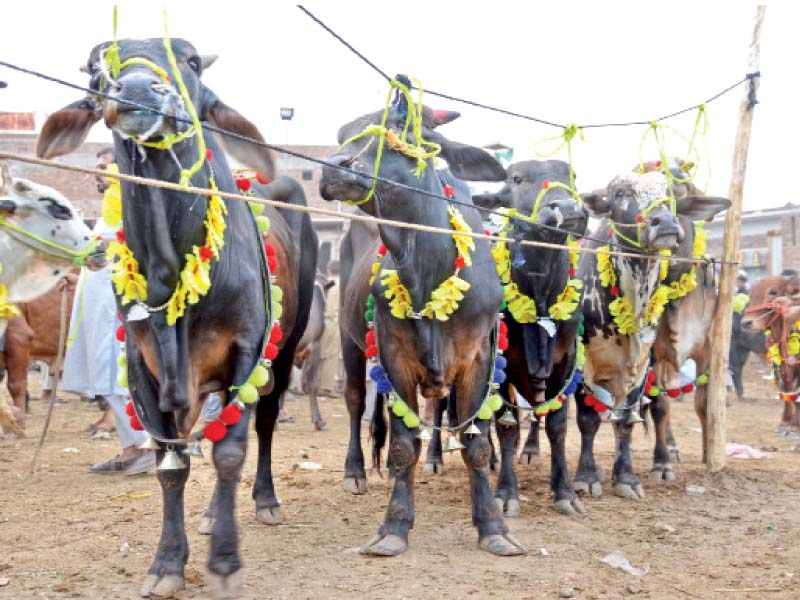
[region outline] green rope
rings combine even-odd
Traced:
[[[33,240],[45,247],[41,249],[48,254],[60,258],[68,258],[72,259],[75,266],[83,266],[88,256],[93,253],[99,244],[99,240],[95,238],[89,241],[80,251],[76,251],[40,237],[17,226],[9,222],[4,218],[0,216],[0,226],[14,232],[19,235]]]
[[[536,224],[541,203],[548,191],[556,188],[563,189],[569,192],[577,202],[579,206],[583,206],[582,198],[574,188],[558,181],[549,181],[547,187],[542,187],[538,194],[533,207],[531,215],[527,216],[520,213],[515,209],[509,209],[506,214],[512,218],[519,219]]]
[[[546,138],[541,140],[534,145],[534,152],[541,158],[548,158],[553,156],[566,147],[569,168],[570,182],[570,187],[574,189],[575,185],[575,181],[574,170],[572,164],[572,141],[577,135],[585,143],[584,130],[573,122],[563,127],[562,132],[558,135]],[[552,142],[560,142],[555,148],[548,152],[540,152],[536,149],[543,144],[547,144]]]

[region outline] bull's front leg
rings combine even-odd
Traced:
[[[577,495],[570,479],[566,459],[566,440],[568,411],[566,403],[560,410],[550,412],[545,418],[545,427],[551,449],[551,486],[555,499],[555,507],[557,512],[569,516],[579,516],[586,515],[587,511]]]
[[[665,481],[671,481],[675,479],[675,475],[671,464],[670,453],[668,446],[667,435],[671,405],[671,399],[665,394],[660,394],[650,405],[651,412],[654,424],[655,434],[655,442],[653,458],[653,467],[650,473],[651,479],[658,482]]]
[[[342,347],[345,372],[345,387],[344,396],[349,417],[350,427],[350,436],[346,458],[343,485],[344,490],[357,495],[366,494],[368,490],[365,462],[361,441],[361,422],[365,409],[366,384],[365,377],[366,360],[362,351],[344,332],[342,338]]]
[[[409,542],[409,533],[414,523],[414,497],[415,467],[421,451],[421,441],[417,439],[415,431],[406,427],[402,418],[398,417],[390,409],[389,414],[391,435],[389,452],[394,466],[394,486],[383,524],[379,528],[377,536],[365,546],[361,548],[361,553],[378,556],[396,556],[407,550]],[[407,387],[403,396],[411,410],[418,411],[415,391],[416,387],[412,385]]]
[[[629,425],[622,420],[614,424],[616,443],[616,456],[613,469],[612,482],[614,492],[616,496],[637,500],[645,496],[644,490],[633,469],[631,443],[633,425]]]
[[[587,407],[584,402],[585,393],[579,389],[575,396],[577,411],[577,421],[581,436],[581,447],[578,468],[575,475],[574,486],[575,491],[581,493],[588,493],[595,497],[602,496],[602,482],[604,478],[602,470],[595,462],[594,451],[594,440],[601,422],[599,414],[591,407]]]
[[[235,516],[235,496],[246,454],[247,432],[251,409],[244,409],[238,423],[229,427],[225,438],[213,446],[213,456],[218,478],[214,494],[215,508],[215,516],[211,533],[211,546],[208,564],[208,581],[211,593],[216,598],[234,598],[240,595],[244,586],[244,576],[238,546],[238,531]]]

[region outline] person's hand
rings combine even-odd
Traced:
[[[58,291],[74,291],[77,285],[78,277],[76,274],[70,273],[66,273],[58,282],[56,287]]]

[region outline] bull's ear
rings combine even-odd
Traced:
[[[505,170],[499,162],[487,152],[476,147],[451,141],[435,131],[428,130],[424,137],[429,141],[435,142],[441,146],[441,157],[447,161],[450,170],[456,178],[468,181],[503,181],[507,178]]]
[[[271,180],[275,179],[275,168],[272,154],[268,148],[229,136],[218,134],[218,138],[229,154],[248,167],[254,169],[267,179]],[[217,128],[259,141],[264,142],[263,137],[256,126],[235,110],[214,96],[202,117]],[[208,93],[213,96],[213,92]]]
[[[50,115],[47,119],[37,140],[36,155],[41,158],[53,158],[73,152],[84,142],[91,128],[102,117],[102,107],[92,98],[88,96],[69,105]]]
[[[16,204],[13,200],[9,199],[0,199],[0,216],[6,217],[11,215],[15,212],[16,208]]]
[[[493,193],[488,193],[476,194],[472,196],[473,203],[479,207],[487,209],[496,209],[502,207],[510,207],[511,197],[510,191],[506,185],[500,191]]]
[[[731,201],[725,198],[718,197],[698,196],[688,196],[676,200],[677,214],[686,217],[692,220],[703,220],[712,218],[715,215],[727,209],[731,206]]]
[[[609,203],[608,203],[606,190],[597,190],[590,193],[580,194],[585,207],[592,213],[597,216],[603,216],[609,212]]]

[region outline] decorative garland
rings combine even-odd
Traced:
[[[414,311],[410,295],[395,269],[386,269],[382,271],[381,285],[386,288],[384,295],[389,301],[392,316],[400,319],[413,318],[425,318],[446,321],[457,309],[466,291],[470,289],[470,284],[459,277],[461,269],[472,264],[470,252],[475,250],[474,242],[471,237],[454,233],[453,238],[457,254],[454,264],[455,272],[431,292],[431,298],[418,314]],[[458,209],[453,206],[447,207],[453,229],[458,232],[470,232],[471,230]],[[380,263],[377,268],[373,264],[373,275],[377,275],[380,268]]]
[[[705,385],[708,383],[710,368],[708,368],[693,381],[678,387],[663,390],[655,385],[656,375],[653,370],[648,370],[647,378],[645,382],[644,393],[651,398],[657,398],[663,391],[671,398],[677,398],[682,394],[686,394],[695,391],[697,387]]]
[[[519,323],[536,323],[539,318],[534,300],[523,293],[512,279],[511,263],[508,242],[503,241],[495,244],[492,251],[503,290],[503,298],[512,317]],[[556,302],[548,308],[548,314],[552,320],[568,320],[576,309],[581,298],[582,281],[574,278],[576,273],[579,256],[579,243],[568,238],[567,243],[569,247],[569,277],[562,292],[558,296]],[[502,229],[498,236],[505,238],[512,227],[510,223],[510,216],[507,212],[503,218]],[[543,183],[543,190],[549,189],[552,185],[546,179]]]
[[[8,292],[7,288],[4,284],[0,283],[0,319],[9,319],[20,314],[19,308],[15,305],[8,302]],[[2,263],[0,263],[0,275],[3,271]]]
[[[782,390],[783,384],[781,380],[780,369],[781,365],[786,361],[795,360],[800,353],[800,321],[795,321],[790,327],[786,341],[786,354],[782,352],[780,343],[773,340],[771,329],[764,330],[769,341],[764,344],[767,350],[766,355],[772,366],[773,370],[773,383],[776,387],[778,392],[778,398],[787,403],[796,402],[800,399],[800,392],[786,392]]]

